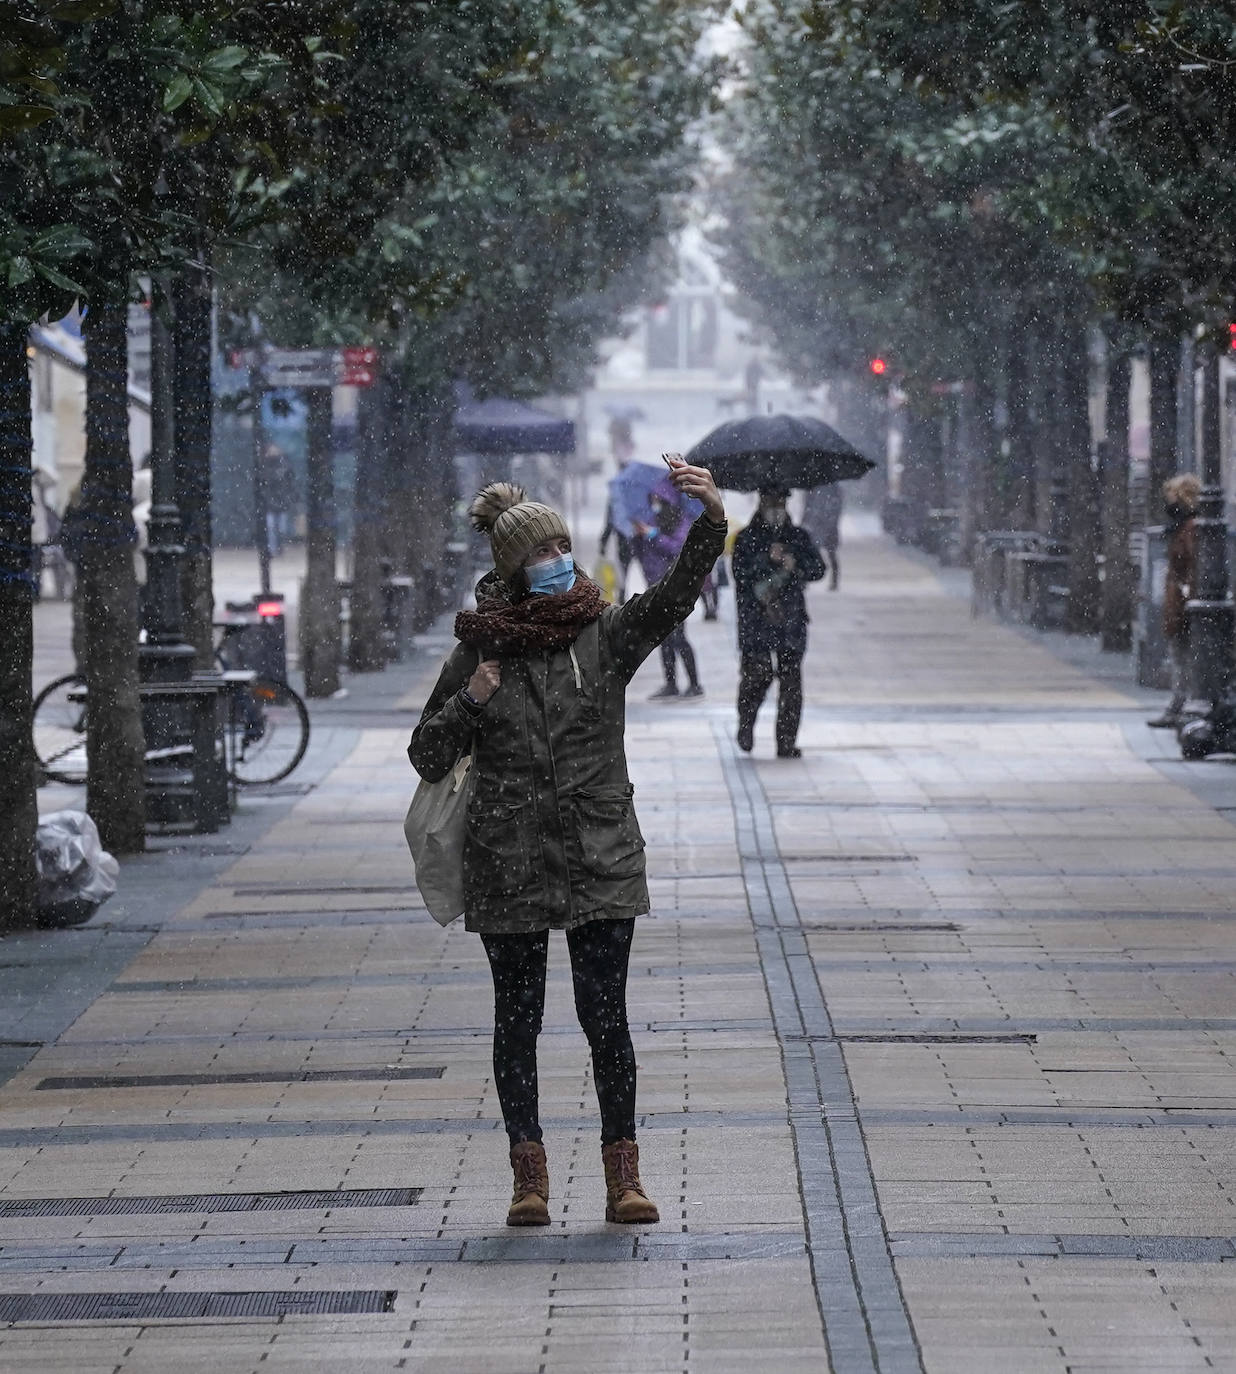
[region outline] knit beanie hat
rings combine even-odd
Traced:
[[[479,492],[470,506],[469,515],[475,530],[489,535],[495,565],[499,574],[508,585],[513,585],[517,574],[526,557],[542,543],[559,537],[571,538],[563,517],[549,506],[528,500],[523,489],[511,483],[497,482],[487,486]]]

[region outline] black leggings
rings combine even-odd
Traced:
[[[567,931],[578,1019],[590,1045],[594,1077],[600,1109],[602,1146],[635,1136],[636,1067],[626,1012],[626,982],[634,920],[601,918]],[[536,1048],[544,1010],[548,931],[523,934],[481,936],[495,985],[495,1016],[493,1058],[498,1095],[510,1142],[540,1141]]]
[[[661,644],[660,649],[663,669],[667,684],[676,685],[676,668],[675,655],[681,657],[688,679],[688,685],[693,687],[698,685],[697,665],[693,650],[687,639],[685,627],[679,624]]]

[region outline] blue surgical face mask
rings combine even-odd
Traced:
[[[572,554],[568,552],[534,565],[529,566],[525,569],[530,591],[536,594],[554,595],[569,591],[577,578]]]

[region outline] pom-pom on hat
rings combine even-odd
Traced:
[[[529,554],[547,540],[563,537],[570,539],[569,530],[562,516],[548,505],[527,500],[523,488],[505,481],[487,485],[478,493],[468,511],[474,529],[489,536],[496,569],[505,582],[513,586],[520,568]]]

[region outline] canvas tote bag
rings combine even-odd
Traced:
[[[472,754],[470,749],[446,776],[437,782],[419,781],[405,819],[404,832],[414,864],[416,884],[429,913],[443,927],[461,916],[464,908],[462,860],[468,802],[470,795]]]

